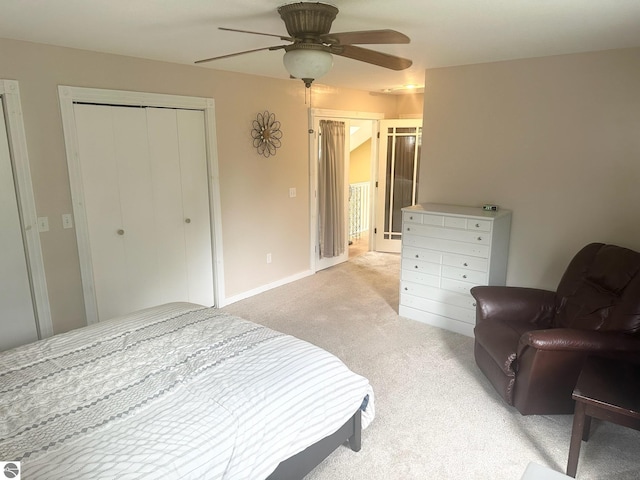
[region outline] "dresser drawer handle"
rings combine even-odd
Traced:
[[[467,267],[468,265],[468,263],[466,262],[462,264],[464,265],[463,266]]]
[[[477,237],[477,239],[478,241],[482,241],[482,237]]]
[[[404,290],[407,291],[408,291],[408,287],[404,287]]]
[[[419,258],[419,254],[416,254],[415,257],[418,258]]]
[[[417,265],[415,265],[414,268],[417,269],[420,267]]]
[[[407,227],[407,231],[410,231],[410,227]]]
[[[467,277],[467,275],[462,275],[462,278],[466,279]]]
[[[474,306],[472,307],[476,307],[477,305],[475,301],[472,305]]]
[[[479,228],[480,226],[479,222],[478,224],[477,222],[475,225],[476,228]]]
[[[413,220],[413,216],[410,216],[409,219],[412,220]]]

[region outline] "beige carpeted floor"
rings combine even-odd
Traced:
[[[519,480],[530,460],[564,473],[573,416],[524,416],[504,404],[474,364],[472,339],[398,316],[399,255],[368,252],[338,266],[228,306],[224,310],[311,342],[337,355],[353,370],[369,379],[376,395],[376,418],[363,433],[361,451],[356,454],[343,445],[307,476],[306,480],[355,480],[466,479]],[[640,432],[593,420],[591,439],[582,445],[577,479],[640,480]]]

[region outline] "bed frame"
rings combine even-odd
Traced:
[[[311,471],[341,445],[348,441],[350,448],[357,453],[361,448],[361,409],[359,408],[353,416],[341,427],[334,433],[322,439],[295,455],[280,463],[273,473],[266,480],[300,480]]]

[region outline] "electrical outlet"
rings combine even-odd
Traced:
[[[297,192],[295,187],[291,187],[290,189],[289,187],[289,197],[292,198],[296,197],[297,196]]]
[[[272,255],[271,253],[267,253],[266,258],[266,263],[269,264],[272,262]]]
[[[72,215],[70,214],[63,214],[62,217],[62,224],[64,229],[68,229],[73,228],[73,222]]]

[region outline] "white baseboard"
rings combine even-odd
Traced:
[[[267,291],[301,279],[314,274],[310,269],[299,273],[292,276],[286,277],[275,282],[261,286],[256,288],[222,300],[218,303],[220,308],[225,306]]]

